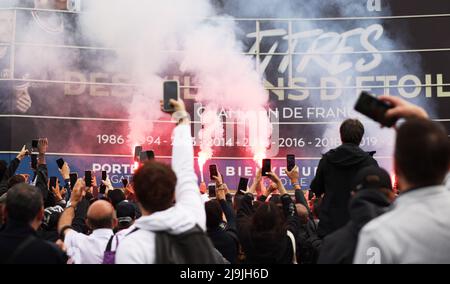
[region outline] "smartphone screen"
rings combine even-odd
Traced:
[[[143,148],[141,147],[143,146],[136,146],[134,150],[134,159],[135,161],[139,161],[140,160],[140,156]]]
[[[100,193],[103,194],[106,192],[106,187],[102,182],[100,185]],[[107,173],[106,171],[102,171],[102,181],[105,181],[107,178]]]
[[[208,194],[209,198],[216,198],[216,185],[214,184],[209,184],[208,187]]]
[[[210,179],[213,180],[215,176],[216,177],[218,176],[218,172],[217,165],[214,164],[209,166],[210,175]]]
[[[85,181],[86,187],[91,187],[92,185],[92,172],[90,171],[85,171]]]
[[[58,178],[53,176],[51,177],[50,178],[50,182],[49,187],[50,185],[50,190],[52,190],[52,188],[56,188],[57,179]]]
[[[58,166],[59,169],[62,169],[63,166],[65,161],[61,158],[56,161],[56,162]]]
[[[164,103],[163,110],[167,112],[171,112],[174,110],[170,103],[171,98],[172,99],[177,100],[179,99],[179,85],[178,81],[168,81],[164,82]]]
[[[293,170],[295,168],[296,164],[296,159],[295,155],[287,155],[287,169],[289,172]]]
[[[122,183],[124,188],[127,187],[129,182],[128,179],[122,179]]]
[[[37,147],[38,149],[38,144],[39,140],[35,139],[32,140],[32,145],[31,143],[32,148],[36,149]]]
[[[267,176],[267,173],[272,171],[271,162],[271,160],[269,159],[264,159],[262,165],[262,176]]]
[[[72,190],[74,186],[77,181],[78,177],[78,174],[76,173],[70,173],[70,186]]]
[[[241,192],[246,192],[247,190],[248,185],[249,181],[249,180],[250,179],[246,178],[241,177],[240,179],[238,188],[238,192],[243,191]]]
[[[30,155],[31,161],[31,168],[33,169],[37,169],[37,154],[32,154]]]
[[[360,96],[355,106],[355,110],[378,122],[386,127],[391,127],[398,121],[395,118],[391,119],[386,118],[386,112],[393,106],[391,106],[372,95],[367,92],[363,91]]]

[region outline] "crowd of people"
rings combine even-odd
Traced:
[[[39,139],[37,147],[38,156],[33,178],[15,172],[28,153],[24,147],[13,161],[0,163],[0,263],[109,264],[262,264],[395,263],[450,263],[450,189],[448,176],[450,165],[450,146],[447,132],[441,125],[430,120],[423,109],[395,97],[380,97],[393,106],[385,115],[405,119],[397,128],[394,161],[397,183],[393,185],[389,174],[379,166],[374,155],[359,148],[364,135],[364,126],[359,120],[349,119],[342,123],[340,129],[342,145],[323,155],[312,183],[310,192],[301,190],[298,165],[286,173],[295,195],[290,195],[280,179],[275,173],[258,171],[246,193],[229,189],[220,171],[212,180],[216,185],[216,198],[211,199],[201,190],[205,185],[199,184],[194,168],[194,154],[189,117],[182,101],[172,101],[178,122],[173,132],[173,149],[171,166],[153,160],[145,162],[135,171],[132,181],[124,188],[114,188],[108,178],[98,183],[94,177],[88,187],[84,178],[70,182],[70,166],[65,162],[60,171],[61,181],[50,187],[46,159],[48,139]],[[105,189],[104,193],[94,194],[101,185]]]

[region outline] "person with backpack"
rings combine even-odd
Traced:
[[[205,264],[218,262],[217,253],[205,232],[206,228],[206,217],[204,205],[200,193],[194,168],[194,154],[188,114],[185,109],[184,101],[170,100],[176,112],[172,115],[178,124],[173,133],[172,167],[156,161],[147,161],[136,171],[133,177],[134,190],[143,216],[137,220],[134,225],[135,229],[127,235],[121,241],[116,252],[116,264]]]

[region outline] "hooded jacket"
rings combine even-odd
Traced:
[[[175,191],[175,196],[176,202],[174,206],[164,211],[157,212],[148,216],[144,216],[136,220],[134,227],[140,229],[127,235],[124,239],[120,241],[116,254],[116,263],[121,264],[151,264],[155,262],[155,232],[160,231],[164,231],[174,235],[183,233],[191,229],[197,224],[204,230],[206,230],[206,215],[197,182],[197,177],[194,170],[194,157],[191,134],[189,125],[180,125],[175,128],[174,133],[172,163],[172,167],[177,177],[177,183]]]
[[[356,194],[350,203],[349,208],[351,220],[342,228],[329,235],[324,239],[318,261],[319,264],[350,264],[352,263],[358,239],[358,235],[360,231],[367,223],[383,214],[388,210],[390,203],[386,196],[386,195],[375,189],[368,189],[360,191]]]
[[[318,196],[324,195],[320,210],[319,219],[318,233],[320,237],[324,237],[345,225],[349,220],[348,203],[350,199],[351,186],[354,177],[359,170],[365,167],[372,166],[378,166],[378,164],[372,156],[376,152],[365,152],[358,145],[345,143],[337,148],[330,151],[323,155],[322,159],[320,160],[316,175],[311,184],[311,190]]]

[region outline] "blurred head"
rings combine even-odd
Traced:
[[[15,175],[8,179],[7,186],[9,188],[11,188],[18,184],[23,183],[27,182],[26,181],[25,177],[22,175]]]
[[[308,210],[307,209],[304,205],[300,204],[295,204],[297,213],[298,214],[300,221],[301,219],[302,224],[306,224],[308,222],[309,214]]]
[[[143,210],[143,215],[148,215],[156,212],[165,210],[173,206],[174,200],[175,187],[177,182],[177,178],[170,166],[154,161],[148,161],[141,166],[135,173],[133,177],[133,184],[137,199]]]
[[[382,168],[375,166],[369,166],[371,167],[366,167],[360,170],[356,175],[353,182],[353,192],[356,193],[363,190],[373,189],[381,192],[392,202],[395,198],[395,194],[393,190],[392,181],[390,176],[388,172]]]
[[[114,208],[116,208],[117,204],[118,204],[126,199],[125,194],[121,189],[116,189],[108,191],[108,196],[107,196]]]
[[[114,208],[108,201],[100,200],[93,203],[89,208],[87,214],[87,224],[89,228],[93,230],[100,229],[114,229],[117,225],[117,221]]]
[[[5,211],[7,219],[16,222],[23,224],[28,224],[36,230],[38,229],[41,224],[44,214],[43,201],[41,193],[39,189],[33,186],[23,183],[21,183],[16,185],[8,191],[6,200]]]
[[[360,121],[356,119],[347,119],[341,124],[340,129],[340,134],[342,143],[348,143],[352,144],[357,145],[359,146],[361,142],[365,132],[364,127]]]
[[[398,179],[400,191],[404,191],[414,188],[424,187],[442,184],[449,168],[450,160],[450,146],[448,136],[446,131],[441,125],[425,119],[415,119],[406,121],[398,130],[397,133],[394,158],[395,158],[395,168]]]
[[[218,227],[222,222],[223,220],[222,218],[223,212],[219,203],[217,200],[211,200],[205,203],[206,219],[206,224],[208,229],[214,229]]]
[[[261,204],[256,210],[252,218],[252,230],[257,233],[263,233],[282,234],[283,232],[284,217],[279,207],[274,203],[268,203]]]

